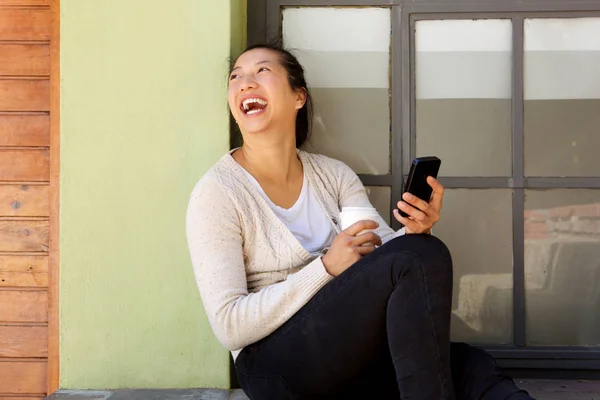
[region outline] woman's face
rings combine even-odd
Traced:
[[[241,130],[244,135],[258,133],[273,129],[278,132],[293,131],[298,110],[305,104],[305,94],[303,90],[293,91],[289,84],[287,72],[280,62],[279,55],[274,51],[259,48],[248,51],[242,54],[237,60],[229,78],[228,102],[231,111]]]

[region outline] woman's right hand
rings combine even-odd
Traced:
[[[328,251],[322,258],[323,265],[329,274],[336,277],[359,260],[363,256],[373,252],[376,248],[382,244],[381,238],[373,232],[368,232],[358,235],[361,231],[372,229],[376,229],[379,225],[376,221],[364,220],[355,223],[337,235]]]

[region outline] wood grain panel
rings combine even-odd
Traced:
[[[43,399],[46,397],[44,395],[34,396],[17,396],[15,397],[11,395],[11,396],[0,394],[0,400],[38,400]]]
[[[0,149],[0,181],[47,181],[49,178],[49,154],[48,150],[42,149],[21,149],[17,150],[5,149]]]
[[[49,75],[50,69],[50,46],[47,44],[0,44],[0,75],[19,76],[45,76]]]
[[[22,115],[0,114],[0,146],[29,146],[40,147],[49,145],[50,115]]]
[[[0,220],[0,251],[11,252],[48,252],[48,238],[49,222],[37,220]]]
[[[45,6],[49,5],[50,0],[0,0],[0,6],[7,5],[25,5],[25,6],[29,5],[36,6]]]
[[[5,9],[0,9],[0,21],[3,21],[0,25],[0,40],[5,41],[48,41],[50,37],[51,22],[50,11],[46,9],[15,9],[7,8]]]
[[[45,392],[46,376],[46,362],[40,361],[14,362],[16,361],[0,361],[0,387],[0,393],[28,394],[37,393],[41,394]]]
[[[49,111],[50,89],[50,84],[48,79],[0,79],[0,111]]]
[[[31,326],[0,326],[0,357],[14,358],[18,357],[25,358],[34,358],[47,357],[47,349],[48,331],[47,327]]]
[[[0,255],[0,287],[48,287],[48,256],[17,255]]]
[[[4,290],[0,289],[0,322],[47,322],[47,292],[34,290]],[[28,392],[31,393],[39,393],[37,392]]]
[[[12,184],[0,184],[0,217],[28,217],[32,216],[41,217],[47,217],[49,214],[49,189],[48,185],[34,185]]]
[[[50,8],[52,17],[51,48],[51,66],[50,79],[51,87],[50,112],[52,116],[50,131],[50,152],[51,156],[50,173],[50,245],[49,254],[48,327],[49,331],[48,348],[47,393],[52,393],[59,389],[59,377],[60,373],[59,356],[59,328],[60,324],[59,319],[59,241],[60,188],[60,134],[61,102],[60,93],[61,83],[60,60],[61,49],[60,42],[61,0],[51,0]]]

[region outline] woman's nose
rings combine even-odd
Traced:
[[[257,85],[255,80],[251,77],[246,76],[242,78],[242,82],[241,83],[240,88],[242,91],[251,89],[255,89]]]

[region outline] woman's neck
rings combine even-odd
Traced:
[[[302,164],[298,157],[296,148],[292,145],[256,146],[249,144],[245,144],[233,154],[234,159],[243,167],[256,178],[265,179],[276,183],[285,184],[296,178],[298,174],[302,174]]]

